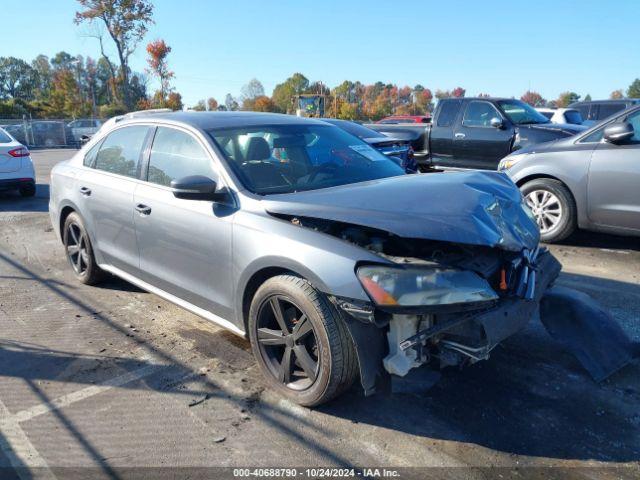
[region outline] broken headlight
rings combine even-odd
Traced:
[[[473,272],[446,268],[434,268],[412,267],[404,268],[380,266],[363,266],[357,269],[357,275],[363,287],[376,305],[390,307],[398,306],[403,307],[410,307],[446,305],[492,301],[498,299],[498,295],[490,286],[488,282]]]

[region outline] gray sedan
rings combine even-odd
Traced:
[[[539,225],[542,240],[549,242],[559,241],[567,237],[578,227],[585,229],[624,235],[640,235],[640,107],[635,107],[613,116],[580,135],[519,150],[501,161],[499,169],[506,171],[520,188]]]
[[[495,172],[408,175],[395,163],[358,138],[325,122],[282,115],[241,112],[183,112],[128,115],[111,122],[71,159],[57,165],[52,172],[50,211],[52,223],[78,281],[97,284],[108,271],[249,339],[258,364],[271,386],[301,405],[318,405],[346,390],[358,376],[366,394],[371,394],[386,376],[401,377],[420,365],[459,366],[486,359],[497,344],[522,328],[536,310],[544,292],[560,271],[559,263],[539,245],[538,229],[517,188],[506,176]]]

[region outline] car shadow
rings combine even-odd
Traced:
[[[595,383],[574,357],[563,350],[560,344],[550,337],[536,318],[521,332],[509,339],[493,351],[489,360],[472,365],[462,370],[444,369],[440,381],[427,392],[411,394],[379,393],[370,398],[363,398],[356,387],[345,396],[319,409],[325,413],[353,421],[399,431],[427,439],[436,439],[473,444],[511,454],[571,460],[596,460],[606,462],[631,462],[640,460],[640,362],[636,360],[600,384]],[[639,286],[617,281],[606,281],[607,288],[640,296]],[[596,280],[590,277],[572,275],[574,281],[587,282]],[[636,298],[634,306],[636,318],[640,318],[640,308]]]
[[[640,238],[629,236],[621,236],[582,230],[578,230],[566,239],[557,243],[558,245],[578,247],[586,247],[608,249],[619,249],[640,251]]]
[[[32,197],[23,197],[16,191],[0,191],[0,212],[48,212],[48,206],[50,194],[50,188],[48,184],[36,184],[36,195]]]

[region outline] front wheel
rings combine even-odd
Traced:
[[[560,241],[568,237],[577,227],[577,210],[574,199],[569,191],[562,183],[557,180],[546,178],[540,178],[528,182],[520,188],[526,202],[533,214],[540,230],[541,241],[551,243]]]
[[[269,385],[296,403],[305,406],[314,406],[327,402],[349,388],[357,376],[357,364],[356,353],[349,333],[339,314],[325,296],[304,279],[290,275],[281,275],[267,280],[257,291],[251,304],[249,315],[249,334],[254,355]]]
[[[90,240],[83,222],[80,216],[75,211],[66,217],[63,229],[63,242],[68,260],[73,269],[76,278],[81,282],[88,285],[94,285],[100,282],[104,277],[104,271],[97,265]]]

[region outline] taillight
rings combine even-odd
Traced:
[[[10,156],[15,157],[26,157],[30,155],[29,151],[26,147],[22,146],[11,150],[7,152]]]

